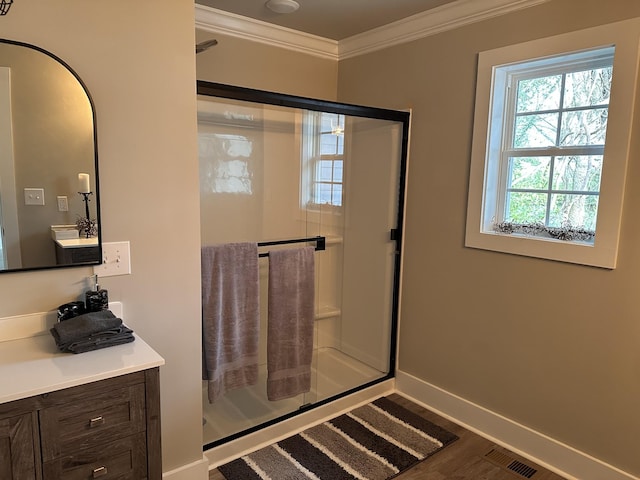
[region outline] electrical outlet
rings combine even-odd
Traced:
[[[68,200],[67,196],[57,196],[57,199],[58,211],[62,212],[67,211],[68,211]]]
[[[131,273],[130,254],[130,244],[128,240],[121,242],[104,242],[102,245],[102,264],[94,267],[94,273],[99,277],[103,277],[121,275],[126,275]]]

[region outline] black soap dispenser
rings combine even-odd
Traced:
[[[98,276],[94,274],[93,278],[94,282],[95,289],[87,291],[85,295],[85,303],[87,312],[95,312],[103,310],[107,310],[109,307],[108,302],[108,291],[100,288],[98,281]]]

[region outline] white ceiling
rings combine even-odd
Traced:
[[[455,1],[456,0],[295,0],[301,5],[297,11],[289,14],[279,14],[272,12],[265,6],[266,0],[195,0],[197,4],[307,33],[334,40],[342,40],[373,29]]]

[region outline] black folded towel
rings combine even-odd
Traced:
[[[109,309],[80,315],[57,323],[50,331],[59,349],[63,351],[78,353],[130,342],[134,340],[133,331],[124,325],[121,319],[116,317]]]
[[[74,342],[66,346],[65,350],[74,353],[80,353],[128,343],[133,342],[135,338],[132,330],[123,325],[117,329],[101,332],[80,340]]]

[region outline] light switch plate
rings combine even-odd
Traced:
[[[94,267],[94,273],[100,277],[123,275],[131,274],[130,251],[130,241],[124,241],[122,242],[106,242],[102,243],[102,264]]]
[[[24,188],[25,205],[45,205],[44,196],[44,188]]]

